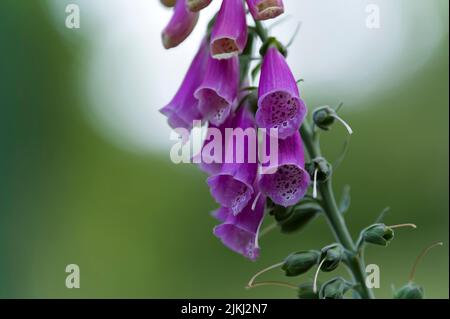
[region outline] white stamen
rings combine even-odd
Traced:
[[[276,228],[278,224],[275,222],[271,224],[266,227],[259,232],[259,236],[257,237],[261,238],[269,233],[273,230],[276,229]]]
[[[388,226],[388,227],[392,229],[400,228],[409,227],[415,229],[417,229],[417,225],[409,223],[405,224],[403,224]]]
[[[284,263],[285,262],[281,262],[276,264],[275,264],[264,269],[255,274],[250,280],[247,285],[246,288],[252,288],[257,277],[265,273],[266,272],[276,268],[281,267]]]
[[[327,258],[324,258],[319,265],[314,276],[313,285],[313,291],[315,295],[317,292],[317,281],[320,270],[322,266],[326,259]]]
[[[345,122],[342,118],[337,115],[332,115],[333,119],[334,118],[343,124],[347,130],[350,135],[354,134],[353,133],[353,131],[349,124]]]
[[[253,211],[255,210],[257,203],[261,195],[261,192],[259,192],[255,198],[252,204],[251,209]]]
[[[316,168],[314,172],[313,189],[313,198],[316,199],[317,197],[317,181],[318,169]]]

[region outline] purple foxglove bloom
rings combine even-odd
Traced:
[[[188,10],[187,7],[186,0],[177,0],[175,6],[173,15],[171,19],[166,27],[162,33],[162,40],[163,44],[166,49],[174,48],[183,42],[190,34],[194,28],[197,23],[199,17],[199,13],[195,13]]]
[[[232,128],[227,129],[226,136],[225,162],[221,167],[220,172],[208,178],[207,182],[210,187],[212,195],[219,204],[230,209],[231,212],[235,215],[239,214],[242,210],[250,201],[254,192],[253,185],[255,181],[258,168],[257,151],[257,134],[252,114],[244,107],[240,108],[232,122]]]
[[[206,70],[202,84],[200,86],[194,94],[199,101],[199,110],[203,115],[205,120],[207,120],[215,126],[220,126],[230,115],[233,105],[236,101],[239,83],[239,60],[237,56],[226,60],[217,60],[209,56]]]
[[[201,120],[202,116],[198,108],[198,101],[194,96],[195,91],[201,83],[203,78],[203,74],[206,68],[206,64],[209,56],[209,51],[207,41],[202,41],[200,48],[193,60],[179,89],[175,96],[170,103],[160,110],[160,112],[168,117],[169,124],[173,129],[178,128],[185,128],[189,130],[192,128],[193,122],[195,120]]]
[[[300,126],[306,115],[307,111],[306,105],[300,97],[299,90],[296,82],[283,55],[275,48],[272,47],[268,49],[263,61],[259,86],[259,91],[258,110],[256,114],[256,120],[259,127],[268,129],[273,128],[278,129],[278,135],[280,139],[284,139],[292,135],[299,130]]]
[[[310,177],[304,168],[304,151],[300,133],[298,132],[284,140],[279,140],[278,151],[278,163],[269,166],[264,168],[260,176],[258,184],[262,193],[271,198],[274,203],[286,207],[297,204],[305,195],[310,183]]]
[[[217,218],[224,223],[214,228],[214,234],[228,247],[232,250],[254,261],[259,257],[260,248],[258,243],[259,231],[264,217],[264,213],[266,198],[263,196],[254,196],[250,202],[239,215],[235,216],[232,212],[225,208],[221,208],[212,214]]]
[[[223,0],[222,5],[216,19],[211,35],[211,53],[214,58],[219,59],[227,59],[234,56],[238,56],[245,48],[247,41],[247,29],[245,8],[242,0]]]
[[[250,11],[255,20],[265,20],[274,18],[284,13],[284,6],[282,0],[246,0]]]
[[[187,5],[189,10],[193,12],[197,12],[207,7],[212,1],[213,0],[187,0]]]

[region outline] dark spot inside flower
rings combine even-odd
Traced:
[[[213,56],[218,57],[222,55],[238,54],[239,53],[239,49],[235,40],[228,38],[222,38],[215,40],[212,44],[211,51]]]
[[[248,203],[251,198],[252,193],[252,189],[242,182],[229,175],[222,175],[214,178],[214,183],[212,187],[212,193],[216,200],[222,205],[229,208],[234,214],[238,214]]]
[[[284,128],[288,128],[293,120],[297,117],[301,108],[299,99],[295,97],[292,97],[289,93],[285,92],[274,92],[274,93],[267,95],[263,100],[261,104],[263,115],[264,126],[271,128],[278,128],[281,126]]]
[[[302,177],[304,173],[300,168],[295,165],[284,165],[279,168],[275,175],[274,181],[275,185],[274,185],[278,195],[282,197],[286,201],[293,199],[298,192],[302,190]]]

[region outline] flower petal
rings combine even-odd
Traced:
[[[218,126],[225,122],[225,121],[231,113],[233,102],[234,104],[237,96],[239,81],[239,61],[237,57],[226,60],[217,60],[209,56],[206,72],[202,83],[195,93],[195,97],[199,100],[199,109],[205,119],[209,121],[214,125]]]
[[[258,184],[262,192],[267,196],[271,198],[273,202],[284,207],[288,207],[297,204],[306,193],[310,183],[310,177],[304,168],[304,152],[300,134],[298,132],[287,139],[279,141],[279,162],[263,170],[272,172],[269,174],[261,174],[259,180]]]
[[[187,8],[186,0],[177,0],[175,6],[173,15],[171,19],[166,27],[162,33],[162,40],[163,44],[166,49],[174,48],[183,42],[190,34],[193,30],[197,23],[199,16],[199,12],[190,12]]]
[[[226,221],[222,224],[214,228],[214,234],[228,247],[234,251],[254,261],[259,257],[260,249],[258,241],[260,227],[263,221],[266,198],[263,195],[258,198],[254,196],[248,205],[244,209],[241,214],[236,216],[229,212]],[[226,211],[222,209],[220,209],[220,218],[224,218],[226,215]],[[254,211],[252,207],[253,200],[257,200]]]
[[[250,200],[254,192],[253,185],[255,181],[258,167],[257,160],[257,137],[255,124],[251,114],[246,107],[242,107],[238,111],[231,124],[231,128],[226,129],[225,137],[226,141],[225,156],[225,162],[222,166],[220,172],[215,175],[208,178],[208,183],[211,188],[211,193],[218,203],[225,207],[229,207],[235,216],[240,213]]]
[[[275,18],[284,13],[284,6],[282,0],[247,0],[247,4],[251,13],[255,20],[266,20]]]
[[[214,58],[219,59],[228,59],[232,57],[237,56],[244,50],[247,42],[247,29],[245,9],[242,0],[223,0],[221,8],[217,16],[211,35],[211,53]]]
[[[258,110],[256,114],[256,120],[259,127],[269,129],[273,128],[278,129],[278,135],[280,139],[285,139],[298,131],[307,113],[307,108],[300,96],[297,84],[284,58],[276,48],[272,47],[267,52],[263,62],[259,87]]]
[[[160,110],[160,112],[168,117],[169,124],[173,129],[182,127],[191,130],[194,120],[201,120],[203,117],[198,108],[198,100],[193,96],[203,79],[203,74],[206,68],[206,64],[209,54],[208,46],[206,41],[203,41],[187,72],[187,73],[178,91],[170,103]]]

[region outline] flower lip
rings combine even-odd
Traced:
[[[284,8],[280,7],[269,7],[259,11],[258,16],[261,20],[266,20],[274,18],[284,13]]]
[[[301,198],[306,194],[310,181],[310,174],[304,169],[305,165],[304,158],[304,148],[300,133],[298,132],[283,140],[279,139],[278,150],[278,161],[266,166],[260,167],[261,172],[258,182],[258,186],[262,193],[272,199],[273,202],[284,207],[288,207],[298,203]]]
[[[258,241],[260,229],[264,218],[264,209],[266,201],[266,197],[257,195],[252,197],[252,199],[239,215],[234,215],[230,209],[222,207],[213,212],[213,216],[217,219],[222,222],[222,224],[214,228],[214,235],[218,237],[222,242],[225,245],[232,250],[254,261],[259,257],[260,250]],[[253,200],[256,204],[253,207]],[[255,189],[257,189],[257,185],[255,185]]]
[[[234,56],[238,56],[240,52],[240,50],[237,44],[236,39],[225,37],[221,37],[223,38],[218,38],[212,41],[211,44],[211,53],[214,58],[219,59],[228,59]]]
[[[300,97],[291,95],[291,93],[286,90],[272,90],[274,91],[268,92],[259,98],[258,104],[259,106],[256,115],[256,120],[259,126],[269,129],[273,128],[278,129],[278,136],[280,139],[284,139],[290,136],[299,129],[302,122],[306,116],[307,110],[305,103]]]
[[[234,224],[229,224],[225,223],[214,228],[214,235],[220,238],[224,244],[234,251],[243,255],[253,261],[254,261],[258,258],[260,253],[260,249],[257,245],[257,234],[254,234],[242,228],[238,225]]]
[[[200,111],[205,117],[209,119],[212,124],[218,126],[222,124],[227,119],[231,112],[232,102],[227,100],[218,93],[214,88],[203,87],[195,92],[195,96],[199,101],[198,107]]]
[[[259,183],[260,188],[264,192],[276,203],[282,206],[287,207],[292,206],[298,203],[300,199],[304,197],[308,188],[310,181],[310,176],[305,170],[296,163],[284,163],[283,165],[279,166],[274,174],[262,174]]]
[[[194,93],[203,80],[203,74],[206,68],[207,60],[209,56],[209,49],[206,40],[203,40],[198,51],[193,60],[177,92],[170,102],[159,111],[168,118],[169,125],[174,129],[183,127],[181,128],[191,129],[194,120],[202,120],[202,116],[198,108],[198,100],[194,97]]]
[[[225,60],[218,60],[208,55],[208,59],[206,69],[203,75],[203,79],[201,84],[194,93],[194,97],[198,100],[198,108],[203,116],[203,119],[208,121],[215,126],[219,126],[224,123],[229,116],[232,108],[237,98],[239,82],[239,59],[235,57]]]
[[[225,207],[221,207],[211,212],[211,216],[215,218],[217,220],[221,222],[225,222],[227,220],[229,213],[229,209]]]
[[[211,189],[211,193],[219,204],[230,209],[234,215],[239,214],[249,203],[254,191],[253,186],[231,174],[219,174],[208,178],[207,182]]]
[[[170,104],[159,110],[159,112],[167,117],[169,126],[173,128],[179,128],[183,127],[184,128],[189,127],[189,124],[184,121],[177,113],[174,109],[174,107]]]
[[[282,0],[247,0],[248,5],[249,9],[253,16],[257,20],[266,20],[275,18],[280,15],[284,13],[284,6]]]

